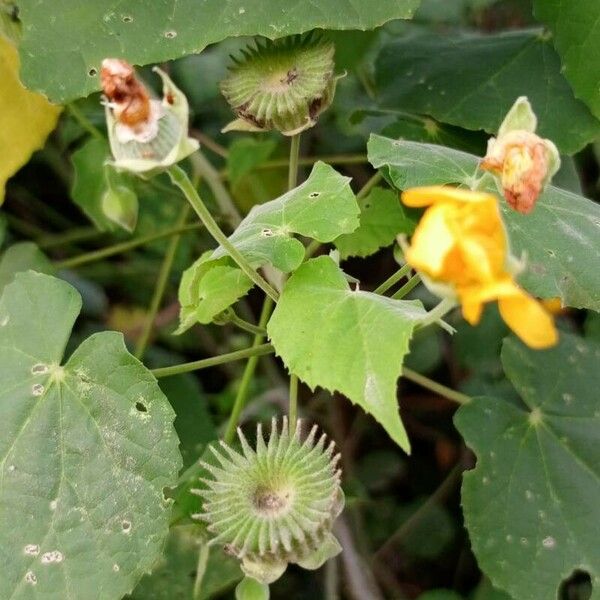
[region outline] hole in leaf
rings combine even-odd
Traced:
[[[122,21],[125,23],[130,23],[133,21],[133,17],[132,17],[128,15],[122,17]]]
[[[176,37],[178,32],[171,30],[164,33],[164,37],[168,39],[172,39]]]
[[[571,576],[563,581],[560,587],[558,597],[561,600],[590,600],[592,593],[592,588],[591,577],[586,571],[576,570],[571,575]]]
[[[311,192],[309,195],[310,198],[316,198],[320,196],[320,192]]]
[[[90,68],[88,72],[88,75],[91,77],[95,77],[97,74],[97,69],[93,68]]]
[[[135,408],[140,412],[146,413],[148,410],[145,404],[139,401],[135,403]]]

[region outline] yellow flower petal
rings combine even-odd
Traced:
[[[440,205],[427,210],[416,229],[412,239],[411,245],[406,252],[406,260],[415,269],[423,271],[433,277],[439,276],[444,267],[444,262],[448,254],[452,249],[455,243],[455,237],[448,225],[450,214],[454,209],[453,207]]]
[[[477,192],[465,189],[461,189],[450,186],[425,186],[423,187],[411,188],[403,192],[402,197],[402,202],[406,205],[412,207],[423,207],[442,202],[457,202],[461,203],[482,202],[489,202],[490,200],[496,203],[496,198],[491,194],[483,192]]]
[[[548,348],[555,345],[558,340],[558,333],[551,316],[539,302],[518,288],[514,294],[498,299],[498,305],[502,318],[521,340],[530,347],[536,349]]]

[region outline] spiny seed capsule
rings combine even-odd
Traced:
[[[227,125],[223,130],[260,131],[275,129],[288,136],[294,135],[314,125],[318,117],[332,102],[338,77],[334,75],[334,45],[313,34],[305,36],[293,36],[273,41],[256,42],[256,46],[242,51],[243,58],[237,59],[233,57],[234,63],[230,68],[228,77],[221,83],[221,91],[238,118]]]
[[[341,471],[336,467],[340,456],[334,454],[334,442],[328,442],[325,433],[317,439],[317,426],[303,439],[300,422],[292,435],[285,417],[279,430],[274,418],[268,440],[264,441],[261,424],[257,428],[256,449],[251,447],[242,432],[238,430],[242,453],[237,452],[222,442],[220,451],[210,446],[219,466],[202,463],[214,478],[202,480],[208,488],[201,491],[206,501],[203,507],[203,519],[209,523],[208,530],[215,535],[210,544],[222,544],[227,552],[241,560],[241,566],[245,574],[263,583],[271,583],[281,576],[290,562],[299,564],[302,568],[315,569],[342,550],[331,532],[333,522],[343,508],[344,498],[340,485]]]

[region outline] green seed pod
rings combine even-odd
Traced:
[[[244,573],[262,583],[271,583],[281,576],[290,561],[308,569],[315,569],[342,550],[331,532],[333,522],[343,508],[344,498],[340,485],[341,471],[336,467],[340,455],[334,455],[334,442],[327,443],[324,433],[316,442],[317,426],[313,427],[304,441],[300,432],[300,421],[294,434],[290,435],[287,421],[284,417],[280,432],[273,418],[269,440],[265,443],[261,425],[258,425],[256,449],[251,448],[243,434],[238,430],[242,448],[242,455],[221,442],[223,452],[212,449],[219,466],[203,465],[215,478],[203,480],[207,487],[202,493],[206,501],[203,507],[203,518],[209,523],[208,530],[215,535],[210,544],[222,544],[227,552],[239,558]]]
[[[234,130],[243,131],[262,131],[276,129],[285,135],[292,136],[315,125],[318,117],[332,102],[338,77],[334,75],[334,44],[312,34],[305,36],[297,35],[273,41],[267,40],[243,51],[243,59],[235,59],[228,76],[221,84],[221,91],[238,117],[224,128],[223,132]]]
[[[114,160],[112,164],[117,170],[126,171],[145,177],[149,177],[175,164],[197,150],[199,146],[198,142],[188,136],[188,103],[184,94],[177,88],[166,74],[158,68],[153,69],[161,77],[163,85],[163,100],[152,98],[142,83],[137,79],[133,67],[127,63],[118,59],[105,59],[102,66],[101,77],[105,100],[105,110],[109,141]]]

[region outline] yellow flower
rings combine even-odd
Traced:
[[[545,348],[556,344],[558,337],[552,318],[542,305],[520,288],[507,268],[510,259],[507,239],[495,196],[491,194],[441,186],[433,186],[409,189],[403,193],[402,200],[409,207],[428,207],[416,229],[406,254],[407,262],[424,275],[424,279],[434,290],[445,288],[461,301],[463,317],[471,324],[477,324],[480,319],[484,303],[497,299],[501,316],[511,329],[529,346],[535,348]]]

